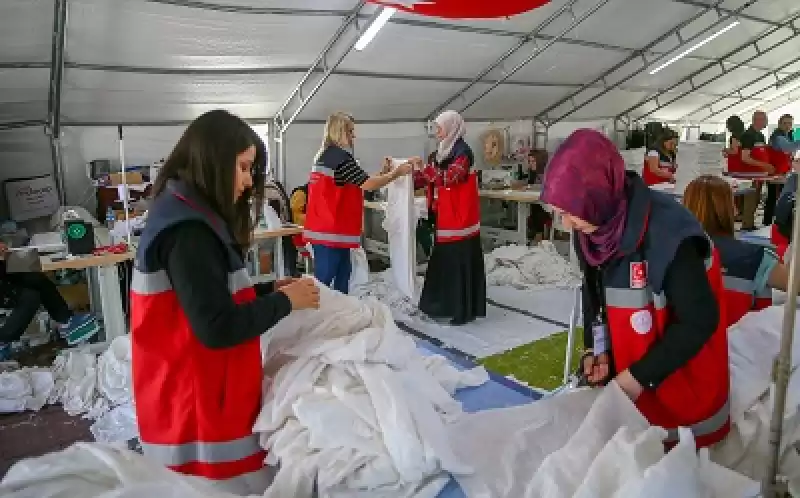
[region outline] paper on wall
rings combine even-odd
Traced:
[[[54,214],[59,208],[59,201],[55,183],[51,175],[45,175],[32,178],[9,179],[4,182],[4,188],[11,219],[19,222]]]

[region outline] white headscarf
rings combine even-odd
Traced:
[[[456,141],[464,136],[466,131],[464,120],[456,111],[449,110],[443,112],[436,118],[435,123],[441,127],[446,137],[438,144],[437,161],[442,161],[448,158]]]

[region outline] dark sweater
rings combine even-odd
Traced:
[[[652,389],[657,387],[670,375],[684,365],[698,353],[715,332],[719,318],[719,307],[707,278],[704,259],[692,238],[683,241],[678,247],[673,260],[667,269],[663,284],[663,290],[672,310],[672,320],[665,330],[662,338],[654,344],[646,354],[629,368],[632,375],[643,387]],[[584,277],[583,306],[585,347],[591,348],[593,341],[591,330],[591,323],[596,314],[599,292],[595,275],[596,269],[589,267],[588,274]]]
[[[176,225],[160,234],[155,241],[151,253],[156,260],[157,267],[165,268],[179,303],[199,341],[207,347],[215,349],[233,347],[263,334],[291,312],[291,304],[287,296],[280,292],[273,292],[273,284],[256,284],[257,299],[246,304],[236,304],[228,287],[227,259],[226,248],[213,231],[202,222],[188,221]]]

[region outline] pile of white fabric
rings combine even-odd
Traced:
[[[484,256],[487,279],[487,285],[502,286],[511,286],[524,289],[570,288],[580,284],[581,277],[579,271],[572,266],[556,249],[552,242],[544,241],[533,247],[511,245],[499,247]]]
[[[468,473],[472,470],[454,457],[445,435],[445,426],[462,415],[460,403],[452,398],[456,388],[481,385],[489,379],[483,367],[459,372],[442,357],[421,355],[414,341],[397,328],[387,307],[373,299],[357,299],[322,288],[320,310],[294,313],[279,323],[263,346],[265,362],[285,355],[295,359],[276,374],[254,429],[259,434],[270,463],[281,464],[267,497],[310,497],[315,479],[322,496],[352,495],[356,491],[372,497],[436,496],[453,474]]]
[[[37,411],[47,404],[62,404],[65,411],[70,415],[80,415],[95,421],[90,430],[98,441],[109,442],[125,441],[137,437],[138,433],[133,412],[131,381],[131,360],[130,341],[128,336],[121,336],[114,340],[106,351],[99,356],[80,350],[71,350],[63,353],[56,358],[51,368],[25,368],[0,374],[0,413],[16,412],[28,410]]]
[[[689,183],[696,178],[703,175],[721,176],[724,170],[726,160],[722,153],[725,144],[713,142],[698,141],[694,142],[682,142],[678,148],[676,160],[677,164],[676,181],[674,190],[675,194],[682,194]]]
[[[406,321],[414,317],[425,319],[424,314],[419,309],[415,299],[409,298],[405,293],[400,290],[395,282],[395,274],[391,269],[383,272],[369,274],[368,281],[362,284],[351,287],[350,294],[356,297],[363,298],[371,298],[387,305],[391,310],[396,320]],[[416,285],[416,289],[420,289],[422,284],[421,279],[417,279]],[[419,295],[416,291],[414,295]]]

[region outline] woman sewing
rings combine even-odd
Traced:
[[[602,385],[613,378],[651,424],[666,428],[669,432],[666,444],[677,443],[677,427],[691,427],[699,447],[707,446],[721,440],[730,429],[728,401],[729,382],[726,328],[721,316],[722,279],[718,260],[702,227],[690,212],[667,195],[649,189],[637,174],[626,172],[623,160],[614,144],[598,131],[577,130],[564,142],[551,160],[546,172],[542,200],[562,216],[564,225],[575,232],[575,248],[582,270],[586,353],[583,360],[583,373],[591,385]]]
[[[666,129],[659,133],[653,145],[646,153],[642,177],[646,185],[650,186],[662,183],[675,183],[675,175],[677,168],[675,154],[677,139],[675,133],[670,130]]]
[[[477,177],[471,170],[474,162],[473,152],[463,138],[466,130],[463,118],[454,111],[445,111],[435,119],[435,131],[438,144],[435,158],[422,168],[422,160],[415,160],[417,168],[414,179],[416,188],[427,188],[429,215],[435,226],[435,241],[427,268],[425,281],[420,300],[420,309],[432,318],[448,320],[454,325],[465,324],[486,315],[486,284],[483,255],[480,240],[480,212]]]

